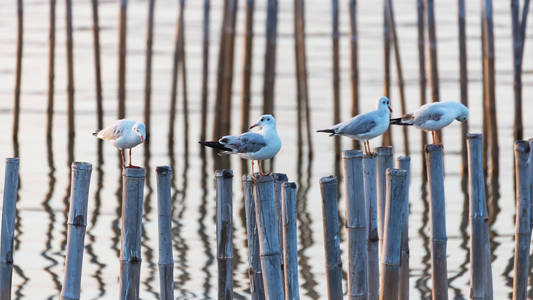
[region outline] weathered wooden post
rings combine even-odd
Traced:
[[[401,248],[403,226],[402,222],[407,200],[407,193],[408,189],[407,180],[407,170],[388,169],[386,174],[387,180],[386,210],[385,215],[384,234],[384,245],[381,261],[383,274],[380,279],[380,299],[384,300],[391,299],[398,299],[399,295],[400,264]]]
[[[160,289],[160,300],[169,300],[174,299],[174,290],[173,267],[174,266],[172,244],[172,223],[171,189],[172,171],[171,166],[160,166],[156,168],[157,178],[158,219],[159,243],[159,267]]]
[[[443,146],[430,144],[425,146],[425,150],[427,173],[429,186],[430,204],[431,230],[431,237],[432,281],[433,285],[432,294],[434,300],[448,299],[448,290],[447,267],[446,255],[447,239],[446,231],[445,208],[444,181],[444,176],[442,154]]]
[[[278,236],[276,214],[275,209],[275,200],[274,181],[272,176],[258,176],[255,182],[254,190],[256,214],[256,219],[258,231],[259,239],[261,263],[263,274],[263,280],[265,291],[265,299],[279,300],[284,299],[283,278],[281,268],[281,254]]]
[[[282,216],[283,226],[282,230],[283,236],[283,245],[284,276],[285,296],[285,300],[296,300],[300,299],[299,295],[298,272],[297,239],[297,217],[296,200],[297,188],[295,182],[285,182],[282,186]]]
[[[265,294],[263,281],[259,248],[259,242],[254,199],[253,190],[253,184],[251,175],[243,175],[242,180],[243,182],[246,220],[248,247],[248,261],[249,267],[248,271],[249,275],[251,299],[254,300],[258,300],[265,299]]]
[[[468,134],[466,138],[467,139],[468,161],[469,194],[470,224],[471,235],[470,244],[470,262],[471,266],[470,279],[470,284],[472,299],[489,299],[488,294],[490,288],[486,282],[486,273],[491,272],[490,263],[490,248],[488,232],[488,218],[486,206],[484,178],[483,173],[482,142],[482,138],[481,134]],[[488,246],[489,251],[486,250]]]
[[[320,179],[323,212],[324,244],[326,260],[326,276],[328,292],[328,299],[331,300],[343,299],[342,282],[342,262],[340,257],[339,232],[338,217],[337,190],[338,182],[335,176],[329,176]]]
[[[368,295],[367,284],[367,262],[368,230],[367,211],[365,201],[364,187],[363,176],[363,153],[359,150],[347,150],[342,152],[345,195],[346,195],[345,211],[346,227],[348,238],[348,299],[367,299]]]
[[[276,220],[278,232],[278,236],[280,247],[281,252],[283,253],[283,243],[282,226],[283,222],[282,215],[282,183],[288,182],[288,178],[286,174],[280,173],[273,173],[272,175],[274,179],[275,200],[276,216]],[[282,262],[283,266],[283,259]]]
[[[527,299],[528,276],[529,270],[529,253],[531,238],[530,211],[530,163],[529,159],[530,153],[530,148],[527,141],[520,140],[515,142],[514,147],[516,178],[516,211],[515,234],[514,274],[513,281],[513,300],[523,300]]]
[[[142,220],[144,189],[145,169],[141,168],[125,168],[123,171],[122,211],[121,249],[120,258],[121,267],[120,274],[120,299],[139,299],[140,270],[141,262],[141,248]]]
[[[2,210],[1,240],[0,249],[0,299],[11,300],[12,269],[13,271],[13,245],[16,209],[19,169],[19,158],[7,158],[6,163]]]
[[[379,297],[379,240],[378,233],[377,210],[376,177],[376,154],[373,153],[363,155],[363,176],[365,199],[365,203],[367,211],[368,221],[368,240],[367,249],[368,255],[367,272],[368,300],[377,300]]]
[[[388,146],[385,146],[376,148],[377,156],[376,164],[377,196],[377,214],[378,226],[379,248],[379,252],[381,253],[383,249],[383,232],[384,220],[386,197],[386,170],[390,168],[391,170],[393,167],[393,151],[392,147]]]
[[[70,196],[71,196],[68,223],[68,233],[64,277],[64,282],[62,288],[60,299],[65,300],[76,300],[80,299],[81,278],[85,235],[87,222],[87,213],[88,197],[92,168],[92,164],[81,162],[72,162],[71,171],[72,182]]]
[[[402,217],[402,223],[403,227],[401,235],[402,237],[401,243],[400,270],[399,296],[398,299],[403,300],[409,300],[409,244],[408,246],[409,238],[409,232],[408,234],[409,226],[409,188],[406,188],[406,199]],[[407,171],[406,183],[407,187],[409,187],[410,181],[410,156],[399,156],[397,159],[397,168]]]
[[[233,299],[232,265],[233,261],[232,228],[232,184],[233,172],[230,170],[216,170],[216,203],[217,211],[216,215],[217,247],[218,273],[218,299]]]

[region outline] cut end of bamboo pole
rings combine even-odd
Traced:
[[[398,162],[403,161],[410,162],[410,160],[411,160],[409,156],[400,156],[396,159],[398,159]]]
[[[277,181],[284,182],[288,181],[288,178],[286,174],[282,173],[273,173],[272,175],[274,179],[274,181]]]
[[[85,162],[73,162],[71,166],[72,169],[80,170],[84,170],[91,171],[92,169],[92,164]]]
[[[249,174],[244,174],[246,175],[242,175],[242,182],[251,182],[253,181],[253,177]]]
[[[436,151],[442,151],[443,149],[443,145],[430,144],[426,144],[428,145],[425,145],[424,149],[426,153],[430,153]]]
[[[381,147],[376,147],[376,152],[378,156],[383,156],[392,155],[393,153],[393,151],[392,146],[379,146]]]
[[[516,152],[529,153],[530,149],[529,142],[528,142],[524,140],[517,140],[519,141],[515,141],[514,145],[514,149]]]
[[[283,188],[288,189],[296,189],[296,187],[297,187],[295,182],[284,182],[282,185]]]
[[[130,167],[126,167],[128,168],[123,169],[123,176],[130,177],[140,178],[144,178],[145,176],[145,169],[143,168],[135,167],[137,168]]]
[[[402,169],[388,169],[386,170],[386,174],[387,176],[391,176],[406,177],[407,175],[407,171]]]
[[[482,137],[482,134],[480,133],[468,133],[466,138],[468,139],[466,140],[475,140],[480,139],[481,141]]]
[[[331,175],[330,176],[324,177],[321,178],[320,181],[321,184],[337,184],[337,178],[335,176]]]
[[[157,167],[156,168],[156,173],[162,175],[166,175],[170,173],[172,173],[172,168],[169,166],[159,166]]]
[[[233,177],[233,172],[232,170],[224,169],[222,170],[216,170],[215,175],[216,177],[231,178]]]
[[[342,158],[345,159],[349,159],[363,157],[363,152],[360,150],[346,150],[342,152]]]
[[[376,158],[377,154],[378,153],[372,152],[371,153],[367,153],[363,154],[363,158],[369,159],[373,159]]]
[[[13,158],[6,158],[5,160],[7,165],[8,164],[17,164],[18,166],[20,159],[17,157]]]
[[[272,175],[266,175],[262,176],[257,174],[259,173],[256,173],[255,176],[256,180],[254,181],[257,183],[261,183],[274,181],[274,179]]]

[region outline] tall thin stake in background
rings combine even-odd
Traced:
[[[171,101],[169,123],[169,139],[174,140],[174,129],[176,114],[177,99],[178,89],[178,81],[179,65],[182,60],[182,54],[183,32],[182,28],[184,24],[183,17],[184,19],[184,0],[179,0],[179,9],[178,18],[176,24],[176,28],[174,50],[173,63],[172,70],[171,93]]]
[[[427,83],[426,74],[425,51],[425,11],[424,0],[417,0],[417,16],[418,38],[418,58],[419,70],[420,106],[426,104],[426,87]],[[421,131],[421,143],[422,149],[427,143],[427,135],[425,131]],[[422,176],[424,176],[426,168],[426,162],[424,157],[422,155],[422,168],[423,172]]]
[[[339,44],[340,33],[339,30],[339,5],[338,0],[332,0],[332,8],[331,12],[332,16],[332,47],[333,59],[332,63],[333,97],[333,123],[336,124],[340,123],[340,89]],[[340,177],[341,140],[339,136],[334,136],[334,150],[335,172],[336,176]]]
[[[125,89],[126,81],[126,49],[127,21],[127,0],[120,0],[119,30],[119,50],[118,57],[119,55],[118,68],[118,118],[121,119],[125,117],[125,109],[126,87]]]
[[[13,130],[12,134],[13,139],[18,143],[19,118],[20,110],[20,99],[21,87],[22,65],[23,43],[23,0],[18,0],[17,3],[17,51],[16,49],[17,56],[16,60],[15,83],[14,95],[13,126]],[[18,153],[15,153],[15,156],[18,156]],[[67,3],[68,6],[68,0]]]
[[[93,33],[94,47],[94,54],[95,76],[96,94],[96,98],[97,128],[103,128],[103,97],[102,90],[101,67],[100,42],[99,25],[98,0],[91,0],[92,8]],[[148,123],[147,125],[146,123],[148,132],[150,127]]]
[[[67,115],[68,121],[67,125],[68,135],[69,141],[73,138],[75,134],[74,111],[74,72],[73,51],[72,20],[72,0],[66,0],[66,6],[65,4],[66,14],[66,42],[67,64]]]
[[[388,21],[387,14],[387,1],[384,1],[383,6],[383,56],[384,60],[383,65],[384,69],[383,88],[383,96],[390,98],[390,25]],[[383,136],[382,146],[392,146],[392,129],[390,126]]]
[[[460,85],[461,103],[468,107],[468,80],[467,65],[466,30],[466,21],[465,0],[458,0],[458,11],[459,45],[460,59],[459,63],[460,71]],[[468,121],[461,123],[462,132],[461,136],[462,150],[461,154],[462,156],[462,177],[467,175],[468,162],[467,151],[466,138],[468,131]]]
[[[54,99],[55,75],[55,35],[56,23],[55,19],[56,15],[56,0],[50,0],[50,21],[49,30],[48,47],[49,51],[48,80],[48,88],[47,111],[47,120],[46,129],[47,139],[51,140],[52,135],[53,123]]]
[[[254,32],[253,28],[254,18],[254,12],[255,0],[247,0],[246,3],[245,29],[244,42],[244,54],[242,87],[241,118],[241,132],[247,132],[250,120],[251,88],[251,83],[253,48],[253,40]],[[248,164],[245,160],[241,160],[241,168],[243,173],[248,173]]]
[[[355,116],[359,114],[359,76],[358,53],[358,39],[357,16],[357,0],[349,0],[350,31],[351,35],[350,44],[351,55],[350,56],[351,74],[350,78],[351,78],[352,101],[351,104],[351,116]],[[359,141],[354,139],[353,144],[354,149],[360,148],[360,144]]]
[[[184,148],[184,153],[186,158],[188,156],[189,140],[189,118],[188,101],[187,78],[186,58],[185,35],[185,29],[184,14],[180,20],[181,22],[180,31],[181,29],[181,39],[180,50],[182,77],[182,90],[183,112],[183,130]],[[182,7],[186,6],[185,5],[185,0],[180,1]]]
[[[146,144],[145,148],[149,151],[150,136],[151,112],[151,105],[152,83],[152,66],[153,46],[154,12],[155,4],[155,0],[149,0],[148,3],[147,33],[146,40],[146,49],[145,72],[145,89],[144,93],[145,98],[144,107],[144,121],[146,128]]]
[[[425,0],[426,4],[427,14],[426,13],[427,21],[428,48],[429,54],[430,68],[429,75],[430,73],[431,93],[431,102],[436,102],[440,101],[439,76],[438,68],[437,45],[436,28],[436,24],[434,8],[434,0]],[[441,131],[437,131],[440,139],[442,136]]]
[[[276,64],[277,33],[278,13],[278,0],[267,0],[266,34],[264,69],[263,99],[263,113],[268,114],[272,114],[274,111],[274,94],[275,86]]]
[[[202,52],[202,80],[201,103],[201,129],[200,140],[206,140],[207,122],[208,93],[209,62],[209,44],[210,4],[210,0],[204,0],[203,13],[203,29]]]

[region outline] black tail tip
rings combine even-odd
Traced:
[[[99,130],[95,130],[92,134],[93,136],[97,136],[99,132]]]
[[[333,134],[336,132],[332,129],[323,129],[321,130],[317,130],[316,132],[330,133]]]

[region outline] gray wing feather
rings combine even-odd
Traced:
[[[440,109],[439,109],[437,110],[428,110],[422,111],[422,113],[417,116],[416,117],[413,122],[414,125],[420,125],[430,120],[435,121],[439,121],[442,116],[442,115],[446,112]]]
[[[258,151],[266,145],[266,141],[262,135],[257,133],[252,132],[248,132],[237,136],[226,136],[220,139],[219,142],[234,151],[234,153],[252,153]]]
[[[336,131],[337,134],[354,135],[365,133],[371,130],[376,124],[374,120],[370,118],[366,118],[363,116],[358,116],[344,124],[340,124],[340,125]]]

